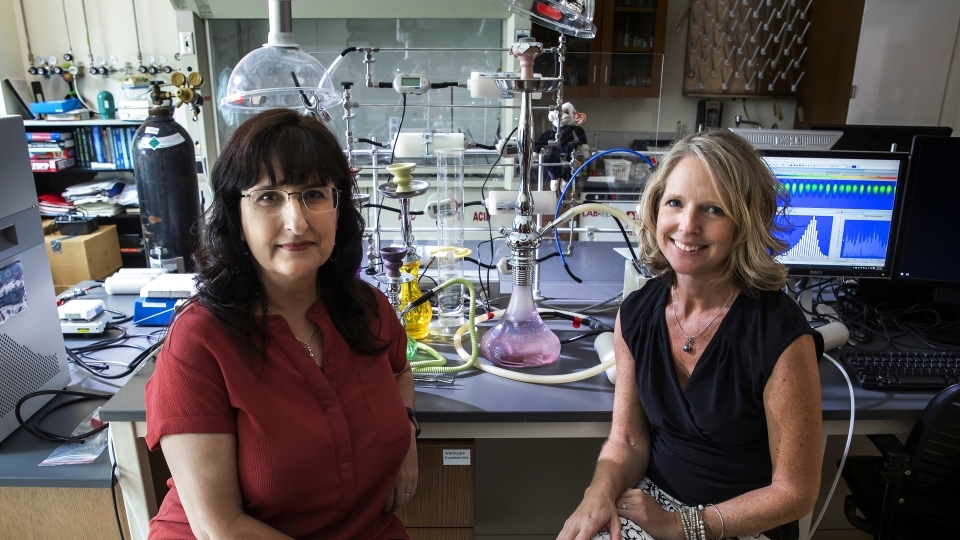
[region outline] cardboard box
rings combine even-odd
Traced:
[[[53,234],[57,231],[57,227],[54,222],[54,219],[47,219],[45,218],[41,220],[44,235],[48,235]]]
[[[58,234],[49,235],[45,238],[56,294],[59,294],[84,280],[103,279],[111,275],[122,266],[117,230],[115,225],[102,225],[99,229],[89,234],[71,237]]]

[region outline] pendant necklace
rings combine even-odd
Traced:
[[[682,348],[685,353],[692,353],[693,348],[692,345],[693,340],[703,334],[712,324],[727,305],[737,289],[733,290],[724,303],[714,316],[699,332],[692,336],[687,335],[684,331],[680,322],[677,312],[676,304],[679,303],[678,289],[674,286],[674,296],[676,297],[676,301],[673,306],[674,316],[680,330],[686,339],[686,341]]]
[[[300,340],[294,333],[294,338],[303,346],[305,347],[310,357],[315,359],[315,355],[309,343],[311,341],[317,326],[314,322],[311,327],[311,331],[309,336],[306,341]],[[275,315],[268,307],[268,314]],[[292,328],[291,331],[292,334]]]

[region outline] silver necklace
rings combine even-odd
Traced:
[[[311,327],[311,331],[309,336],[306,341],[300,339],[294,334],[294,338],[303,346],[305,347],[310,357],[315,359],[315,355],[309,343],[311,341],[317,326],[314,322]],[[268,314],[275,315],[268,307]],[[292,328],[291,331],[292,334]]]
[[[674,286],[674,295],[676,299],[673,306],[673,310],[675,319],[682,334],[686,337],[686,341],[682,348],[684,352],[691,353],[693,349],[692,344],[693,340],[703,334],[712,324],[727,305],[737,289],[733,290],[725,302],[710,321],[696,334],[694,336],[690,336],[685,333],[679,319],[676,306],[680,301],[678,293],[678,289]]]

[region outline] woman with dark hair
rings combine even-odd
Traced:
[[[406,539],[408,534],[394,513],[416,492],[417,480],[413,377],[405,355],[406,341],[402,326],[385,297],[357,277],[362,255],[363,218],[352,203],[355,183],[342,150],[333,134],[321,122],[288,109],[271,109],[248,119],[232,136],[212,169],[213,200],[196,257],[198,294],[179,314],[171,327],[146,390],[149,448],[162,448],[173,477],[167,482],[171,489],[151,525],[150,538],[243,538]]]
[[[646,185],[639,204],[637,229],[641,258],[656,277],[622,302],[615,326],[616,385],[611,433],[599,456],[594,478],[578,508],[565,524],[559,540],[588,540],[598,535],[601,539],[664,540],[735,538],[786,540],[798,538],[798,519],[812,511],[820,484],[821,409],[817,360],[823,352],[823,338],[810,328],[801,310],[783,291],[787,270],[774,258],[788,247],[778,237],[777,215],[787,206],[786,191],[750,143],[725,129],[691,135],[677,142],[662,159]]]

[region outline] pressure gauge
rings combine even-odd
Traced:
[[[148,70],[146,66],[142,65],[141,64],[138,68],[138,70],[139,72],[144,74],[147,73]]]
[[[56,65],[52,67],[52,73],[58,75],[62,74],[63,73],[63,69],[60,65]]]
[[[430,82],[426,77],[421,74],[398,74],[393,81],[393,86],[394,90],[401,94],[411,94],[420,95],[426,92],[430,89]]]
[[[79,72],[79,68],[76,66],[70,66],[68,70],[68,72],[72,75],[76,76]]]
[[[119,64],[119,59],[115,56],[111,55],[108,59],[109,64],[113,66],[115,66]]]
[[[95,61],[98,66],[102,66],[106,65],[106,59],[102,56],[97,56]]]
[[[156,59],[155,56],[151,55],[148,55],[147,58],[147,63],[150,64],[154,64],[156,63]]]
[[[173,71],[172,67],[168,66],[164,66],[163,68],[163,72],[167,74],[171,73]]]
[[[56,56],[50,55],[52,56],[48,56],[46,60],[47,64],[51,65],[52,66],[56,64],[57,64],[57,60]]]
[[[39,55],[35,57],[34,61],[36,65],[40,66],[45,65],[46,61],[45,57]]]
[[[165,55],[161,55],[157,57],[160,64],[164,64],[167,62],[167,58]]]
[[[116,73],[121,76],[123,76],[127,74],[127,68],[125,67],[120,67],[116,69]]]

